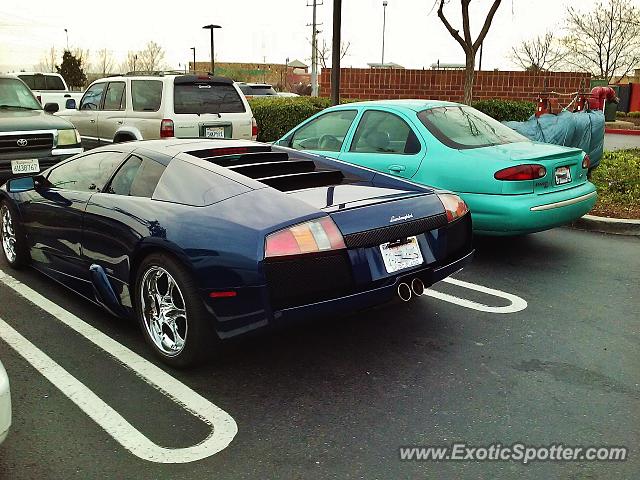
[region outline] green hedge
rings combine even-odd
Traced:
[[[473,102],[472,106],[477,109],[499,121],[525,121],[535,113],[535,103],[525,101],[503,100],[482,100]]]
[[[322,97],[305,97],[259,98],[253,98],[249,100],[250,105],[257,122],[259,130],[258,140],[266,142],[274,141],[303,121],[331,105],[330,99]],[[535,104],[531,102],[496,100],[484,100],[473,103],[474,107],[500,121],[510,120],[523,121],[529,118],[535,112]],[[350,103],[358,100],[348,99],[340,103]]]
[[[277,140],[288,131],[303,121],[331,105],[330,99],[318,97],[285,97],[281,98],[253,98],[249,100],[250,105],[259,128],[258,141],[263,141],[268,142]]]

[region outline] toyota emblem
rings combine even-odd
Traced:
[[[26,139],[22,138],[17,140],[17,145],[20,147],[26,147],[28,145],[28,141]]]

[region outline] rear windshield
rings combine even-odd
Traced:
[[[35,74],[21,74],[17,76],[22,80],[33,90],[65,91],[65,86],[61,78],[55,75]]]
[[[234,86],[230,84],[217,83],[211,82],[194,82],[192,83],[182,83],[174,85],[174,113],[179,114],[240,113],[245,112],[245,107],[240,96]]]
[[[465,106],[449,106],[425,110],[418,113],[418,117],[428,130],[441,142],[447,146],[457,149],[469,149],[517,142],[528,141],[525,137],[483,113],[471,107]]]
[[[0,110],[16,110],[20,109],[27,110],[38,110],[42,108],[41,106],[34,96],[30,89],[25,86],[24,83],[14,78],[0,78]]]
[[[277,95],[277,93],[272,86],[268,85],[240,85],[240,89],[245,95],[262,96],[270,96]]]

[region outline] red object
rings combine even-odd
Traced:
[[[577,112],[585,110],[587,100],[586,95],[580,94],[577,97],[575,110],[573,111]]]
[[[234,297],[238,296],[236,291],[214,291],[216,292],[212,292],[208,295],[212,298],[225,298]]]
[[[495,173],[494,178],[498,180],[515,181],[532,180],[544,177],[546,174],[546,169],[543,165],[529,164],[524,164],[506,168]]]
[[[539,97],[535,114],[536,117],[539,117],[544,114],[550,113],[549,110],[549,100],[550,99],[546,98]]]
[[[160,137],[163,138],[174,137],[174,123],[172,120],[168,119],[164,119],[161,121],[160,132]]]
[[[590,158],[588,154],[585,154],[584,159],[583,157],[582,168],[584,169],[588,169],[590,166]]]
[[[630,135],[636,135],[640,136],[640,130],[617,129],[610,128],[605,128],[605,133],[613,134]]]
[[[616,95],[614,90],[610,87],[601,86],[599,87],[594,87],[591,91],[589,102],[590,108],[593,110],[603,110],[605,101],[609,101],[616,100]]]
[[[629,111],[640,111],[640,83],[633,83],[631,85],[630,100]]]
[[[259,131],[256,119],[254,118],[252,118],[252,140],[256,141]]]

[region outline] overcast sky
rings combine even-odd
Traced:
[[[151,39],[165,47],[167,66],[175,68],[191,59],[190,47],[196,46],[198,61],[209,61],[209,32],[201,29],[202,25],[213,22],[224,27],[216,32],[216,57],[218,61],[283,63],[287,57],[310,64],[310,27],[312,8],[305,6],[313,0],[207,0],[187,2],[172,2],[160,0],[110,0],[103,2],[68,0],[57,2],[38,0],[3,0],[0,4],[0,71],[19,69],[32,69],[52,45],[62,51],[66,43],[64,28],[68,29],[70,47],[88,48],[93,56],[97,50],[104,48],[111,50],[119,65],[129,50],[139,50]],[[445,29],[433,8],[434,0],[388,0],[385,55],[385,61],[398,63],[408,68],[429,67],[433,62],[460,63],[464,61],[462,50]],[[512,45],[551,29],[560,30],[567,5],[587,10],[593,7],[595,0],[503,0],[484,45],[483,68],[514,69],[508,55]],[[343,40],[351,44],[342,66],[366,67],[367,62],[379,62],[381,57],[382,19],[383,13],[382,0],[343,0]],[[324,5],[318,7],[318,21],[323,23],[321,37],[331,42],[333,0],[324,0]],[[491,0],[473,0],[471,4],[473,37],[477,35]],[[459,0],[449,0],[444,11],[455,26],[460,28]]]

